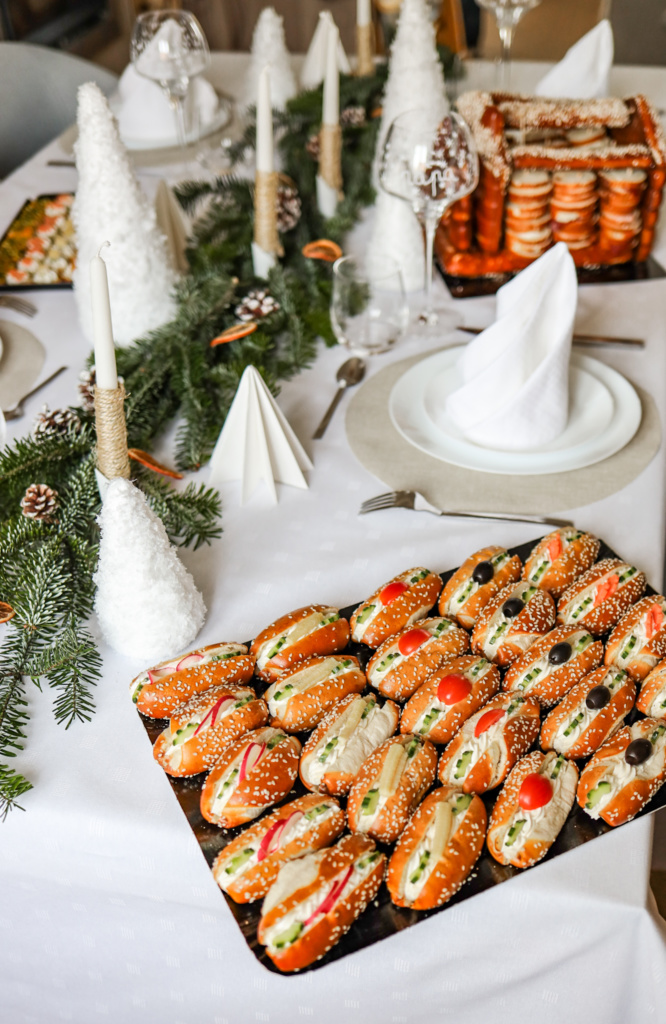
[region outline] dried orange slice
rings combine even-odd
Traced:
[[[8,621],[15,616],[15,610],[8,603],[0,601],[0,623],[4,623]]]
[[[156,460],[149,454],[141,449],[131,448],[128,451],[129,458],[138,462],[145,467],[162,475],[175,479],[183,479],[183,474],[164,466]]]
[[[334,262],[342,256],[342,251],[339,245],[330,239],[319,239],[308,243],[302,248],[302,253],[306,258],[317,259],[329,262]]]
[[[228,328],[210,342],[210,347],[213,347],[242,338],[252,333],[257,330],[258,324],[252,320],[234,325]]]
[[[372,119],[380,118],[383,114],[383,106],[377,106],[372,110],[370,115]]]

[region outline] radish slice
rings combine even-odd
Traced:
[[[280,847],[283,835],[287,827],[294,819],[298,819],[303,815],[303,811],[295,811],[286,818],[280,819],[272,825],[263,838],[257,852],[257,862],[261,862],[265,858]]]
[[[320,905],[310,916],[304,923],[304,927],[308,927],[311,922],[319,915],[328,913],[334,906],[336,902],[346,885],[353,872],[354,865],[352,863],[346,871],[343,876],[333,883],[329,892]]]
[[[226,706],[234,703],[235,698],[227,697],[223,697],[219,699],[207,713],[197,727],[193,735],[197,735],[204,727],[210,718],[209,727],[213,727],[219,715],[223,712],[223,707],[226,711]]]
[[[204,655],[193,652],[184,656],[176,665],[175,671],[177,671],[194,666],[198,662],[204,659]]]
[[[263,755],[266,749],[266,744],[262,743],[250,742],[246,748],[241,763],[239,777],[239,782],[243,782]]]

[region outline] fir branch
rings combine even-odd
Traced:
[[[0,764],[0,821],[4,821],[11,810],[15,809],[24,810],[23,806],[17,802],[20,796],[32,789],[33,785],[19,773],[5,765]]]
[[[45,676],[50,686],[60,691],[54,703],[54,714],[57,722],[68,728],[75,721],[89,721],[94,710],[91,688],[101,676],[101,658],[90,635],[71,624],[59,635],[51,646],[41,651],[27,663],[27,674],[34,680]]]
[[[221,513],[221,505],[219,495],[215,490],[191,483],[182,491],[175,491],[164,480],[153,475],[142,480],[142,487],[152,509],[161,519],[172,543],[184,547],[193,546],[194,550],[220,536],[222,531],[219,521]]]

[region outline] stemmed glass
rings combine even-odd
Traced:
[[[440,320],[432,305],[433,258],[435,233],[443,215],[452,204],[472,192],[478,183],[479,167],[475,145],[466,122],[457,113],[449,113],[439,125],[433,125],[432,120],[423,110],[411,110],[401,115],[392,122],[384,144],[379,173],[380,184],[385,191],[410,203],[414,212],[425,231],[426,246],[425,307],[417,319],[428,326],[436,324]]]
[[[539,4],[542,0],[478,0],[479,5],[493,12],[496,18],[501,44],[501,56],[499,64],[499,80],[500,88],[504,90],[508,89],[510,78],[510,72],[511,50],[515,28],[525,13]]]
[[[191,79],[202,73],[210,64],[210,54],[205,35],[196,17],[189,12],[180,10],[161,10],[138,15],[135,23],[130,46],[131,61],[139,74],[158,83],[163,90],[174,112],[176,123],[178,140],[181,150],[185,151],[186,141],[185,114],[184,103]]]

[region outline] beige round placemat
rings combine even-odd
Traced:
[[[10,321],[0,320],[0,337],[2,341],[2,354],[0,358],[0,409],[11,409],[17,402],[31,387],[37,381],[45,360],[45,350],[41,342],[28,330],[20,325]]]
[[[404,360],[387,367],[369,379],[354,395],[348,408],[346,419],[347,436],[352,450],[361,463],[392,490],[418,490],[434,505],[451,510],[492,511],[543,514],[585,505],[618,491],[640,474],[661,447],[661,431],[659,414],[652,397],[634,384],[642,405],[642,420],[636,435],[620,452],[592,466],[562,473],[528,476],[490,474],[461,468],[428,455],[405,440],[391,422],[388,405],[390,392],[397,381],[415,363],[434,354],[430,351],[422,355]]]

